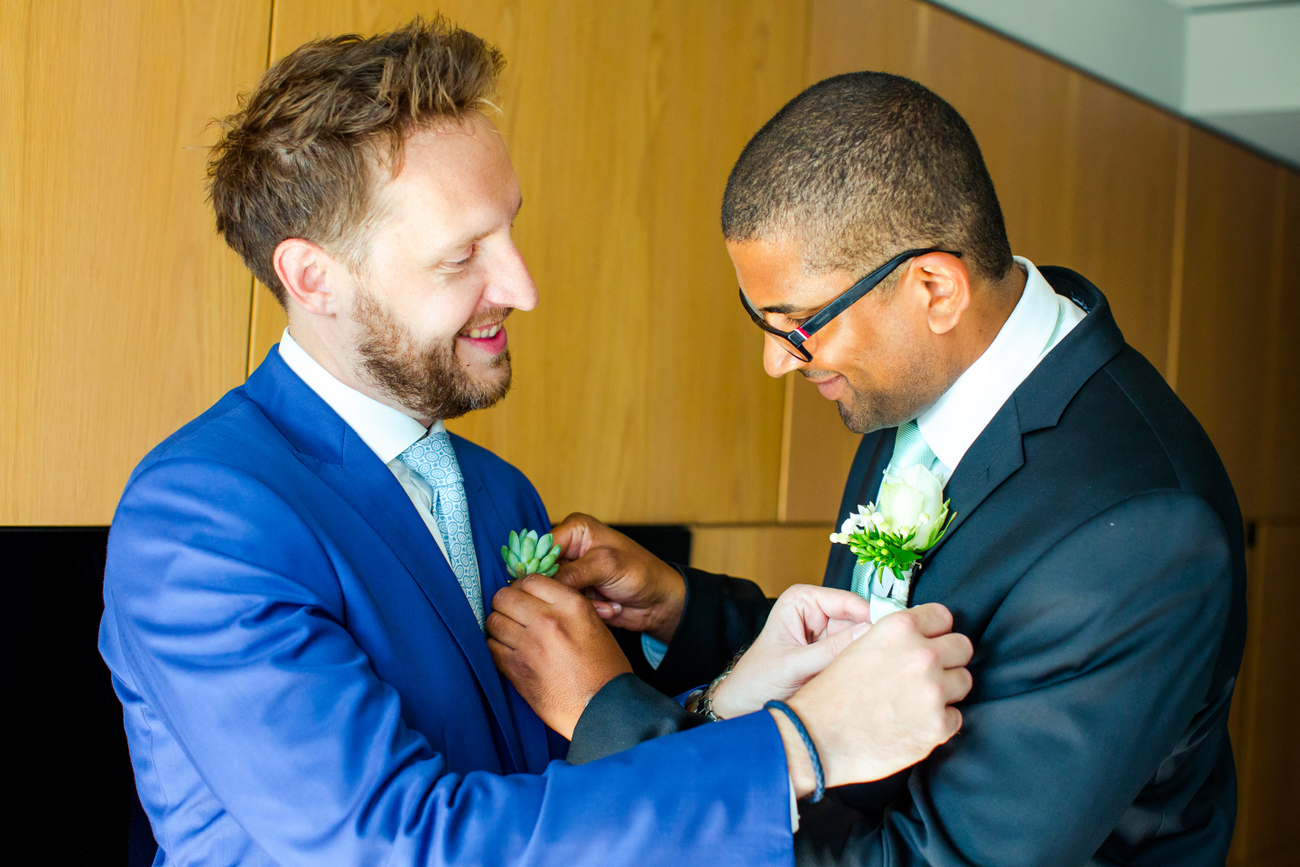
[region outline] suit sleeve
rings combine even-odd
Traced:
[[[638,633],[624,633],[633,640],[623,639],[620,643],[633,663],[635,673],[665,695],[676,695],[710,681],[722,671],[739,651],[751,643],[761,631],[774,602],[766,597],[758,586],[748,580],[710,573],[687,567],[681,567],[687,586],[687,602],[681,621],[658,669],[649,668],[641,651]]]
[[[1189,494],[1165,492],[1133,498],[1106,511],[1061,540],[1018,581],[976,645],[973,692],[963,706],[963,730],[905,777],[906,790],[876,818],[834,804],[804,814],[796,849],[798,864],[923,865],[1082,865],[1093,856],[1147,784],[1171,773],[1212,775],[1214,768],[1161,766],[1184,738],[1219,737],[1224,729],[1203,717],[1227,713],[1227,697],[1211,681],[1229,614],[1232,567],[1225,527],[1206,502]],[[1163,819],[1158,806],[1151,821],[1156,828]]]
[[[209,462],[158,463],[130,483],[111,532],[101,649],[116,675],[140,695],[225,810],[275,862],[283,864],[416,864],[541,865],[680,864],[695,856],[721,864],[789,863],[792,857],[786,767],[780,736],[766,713],[653,741],[621,755],[579,766],[553,761],[543,774],[502,776],[480,771],[456,774],[424,735],[405,726],[397,691],[376,677],[368,659],[346,628],[348,612],[326,551],[304,521],[261,481]]]

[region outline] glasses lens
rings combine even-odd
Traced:
[[[787,332],[778,329],[768,324],[763,317],[752,305],[742,290],[740,294],[741,303],[754,323],[766,333],[770,335],[784,350],[794,357],[802,361],[807,361],[811,360],[808,354],[794,345],[786,336]]]

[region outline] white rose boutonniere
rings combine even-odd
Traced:
[[[862,564],[874,564],[877,579],[873,584],[872,594],[901,601],[905,608],[910,590],[907,583],[917,563],[943,536],[952,521],[949,501],[943,500],[942,478],[918,463],[896,474],[885,473],[877,503],[861,506],[843,522],[839,532],[830,535],[831,542],[847,545]],[[901,586],[894,588],[895,577]]]

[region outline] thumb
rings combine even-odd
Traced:
[[[599,551],[574,560],[561,562],[555,580],[575,590],[581,590],[607,583],[613,576],[605,557]]]
[[[872,626],[868,623],[862,623],[851,629],[844,629],[813,643],[789,652],[787,670],[790,677],[801,685],[819,674],[844,650],[858,637],[867,632]]]
[[[824,646],[823,651],[826,657],[827,664],[837,656],[853,642],[870,630],[872,624],[867,622],[856,624],[852,629],[843,629],[817,642],[812,646]]]
[[[596,520],[582,513],[573,513],[551,528],[551,532],[556,545],[562,546],[562,561],[575,560],[586,554],[595,545],[591,522]]]

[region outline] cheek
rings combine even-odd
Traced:
[[[420,297],[406,299],[401,312],[408,327],[423,342],[451,342],[473,317],[477,304],[477,296],[467,292],[455,291],[448,287],[442,287],[440,291],[427,293]]]
[[[834,369],[843,374],[858,392],[875,395],[891,392],[901,383],[911,382],[915,377],[914,369],[920,357],[917,342],[905,323],[889,316],[887,310],[873,311],[873,316],[860,316],[854,321],[847,322],[837,343],[841,348]]]

